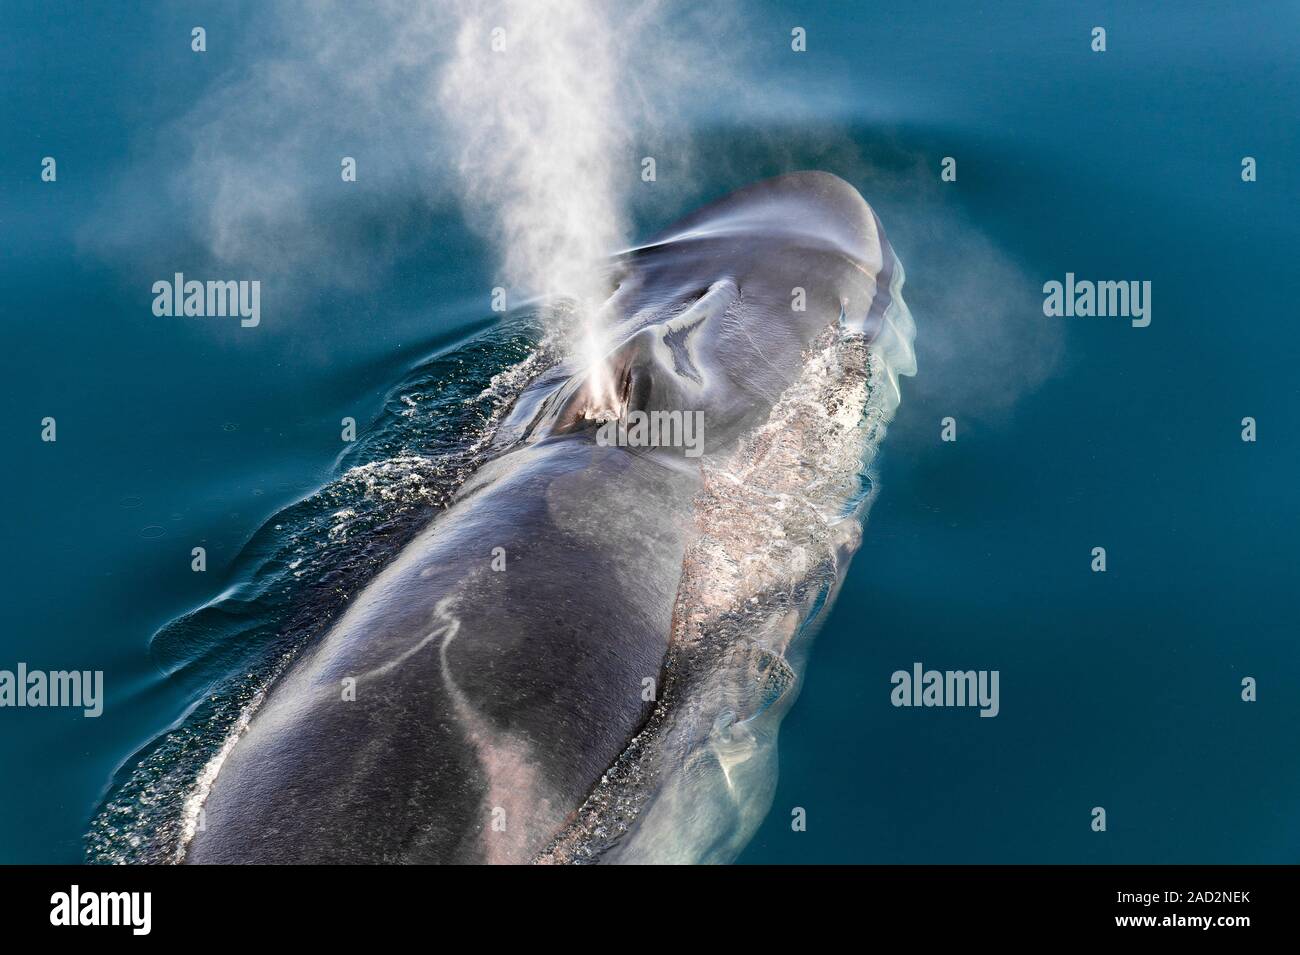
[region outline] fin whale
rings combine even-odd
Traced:
[[[495,437],[492,452],[443,512],[355,597],[345,613],[282,673],[225,753],[203,799],[204,824],[183,850],[189,863],[365,863],[727,861],[743,847],[771,803],[777,723],[796,693],[803,650],[856,549],[871,489],[866,466],[898,401],[897,375],[913,373],[911,319],[901,298],[902,270],[872,210],[853,187],[828,173],[798,173],[755,184],[701,209],[616,259],[618,286],[603,307],[611,342],[600,379],[575,360],[554,365],[526,387]],[[596,439],[602,423],[628,422],[635,412],[701,413],[702,455],[690,458],[677,446],[610,445]]]

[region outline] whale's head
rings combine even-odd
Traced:
[[[898,295],[903,273],[875,214],[854,187],[831,174],[808,172],[783,176],[747,187],[687,217],[644,244],[617,257],[619,285],[601,309],[607,345],[595,360],[565,362],[541,383],[546,394],[524,411],[531,419],[525,431],[532,440],[598,432],[612,421],[625,425],[638,413],[702,415],[707,450],[723,449],[763,418],[797,373],[812,342],[834,325],[886,348],[896,373],[912,372],[911,321]]]

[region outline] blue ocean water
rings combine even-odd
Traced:
[[[918,366],[877,462],[880,487],[861,550],[811,655],[801,696],[781,729],[781,776],[772,812],[742,862],[1294,862],[1300,770],[1292,756],[1300,662],[1295,646],[1297,513],[1289,491],[1297,463],[1296,198],[1299,9],[1294,4],[1020,4],[760,4],[745,12],[751,82],[785,91],[780,108],[741,123],[723,101],[694,116],[692,185],[637,205],[639,235],[738,185],[794,168],[823,168],[849,179],[875,207],[909,273],[905,291],[918,323]],[[435,402],[454,384],[457,347],[489,326],[494,254],[449,203],[429,202],[397,175],[360,180],[361,210],[324,199],[303,220],[320,242],[320,273],[266,293],[256,337],[232,324],[157,319],[149,285],[195,259],[197,224],[174,193],[192,106],[279,41],[256,33],[253,5],[169,7],[10,2],[0,43],[3,290],[7,537],[0,665],[105,670],[107,706],[98,720],[59,710],[0,710],[0,862],[61,862],[85,859],[85,835],[118,769],[203,700],[205,670],[174,669],[149,646],[155,632],[257,574],[259,531],[366,455],[429,449],[441,432],[403,433],[395,422],[408,390]],[[917,661],[939,669],[999,669],[1002,712],[892,707],[890,674]],[[1152,323],[1043,316],[1041,285],[1065,277],[1152,281]],[[338,422],[354,416],[367,440],[341,455]],[[197,58],[187,42],[196,21],[221,41]],[[58,157],[58,182],[41,182],[40,159]],[[208,573],[189,570],[195,544],[208,548]],[[1240,701],[1242,677],[1258,679],[1259,702]],[[43,417],[57,417],[58,442],[38,440]],[[807,53],[789,50],[791,27],[807,29]],[[1241,157],[1258,159],[1258,182],[1241,181]],[[1107,548],[1107,573],[1089,571],[1093,547]],[[1258,419],[1258,442],[1239,439],[1244,416]],[[940,442],[940,419],[956,419],[958,441]],[[1107,832],[1090,830],[1092,807],[1107,808]],[[939,181],[944,156],[957,159],[957,182]],[[1108,29],[1105,54],[1088,47],[1096,25]],[[807,810],[807,831],[790,828],[794,807]],[[361,270],[347,283],[324,273]]]

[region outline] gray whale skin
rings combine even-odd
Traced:
[[[602,309],[611,335],[605,366],[614,389],[602,396],[577,360],[554,365],[526,388],[498,430],[489,457],[430,524],[278,678],[222,760],[203,801],[204,823],[182,851],[189,863],[695,862],[731,860],[770,807],[775,775],[775,727],[797,688],[798,641],[829,603],[860,537],[863,507],[844,490],[845,515],[791,522],[787,537],[822,527],[795,556],[782,531],[756,531],[806,502],[783,491],[828,440],[821,435],[791,463],[770,450],[801,428],[821,429],[817,414],[791,413],[775,428],[772,417],[806,374],[810,355],[848,334],[863,355],[883,355],[888,374],[868,381],[872,358],[849,363],[867,383],[852,394],[897,388],[895,373],[911,374],[911,322],[898,294],[903,274],[873,212],[853,187],[828,173],[796,173],[752,185],[696,212],[615,261],[616,288]],[[598,423],[637,410],[703,412],[703,453],[693,458],[678,447],[611,447],[597,440]],[[751,477],[726,484],[724,477],[742,454]],[[880,432],[898,397],[877,399]],[[830,420],[844,402],[836,397],[822,417]],[[347,679],[355,680],[355,699],[343,699]],[[806,308],[791,307],[800,288]]]

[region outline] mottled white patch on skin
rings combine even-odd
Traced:
[[[863,520],[875,490],[866,475],[898,400],[886,348],[831,326],[810,350],[799,375],[774,402],[768,419],[747,435],[730,455],[703,464],[703,483],[694,503],[697,535],[685,554],[674,615],[673,648],[679,684],[669,684],[655,717],[580,809],[576,819],[541,855],[540,862],[609,861],[663,864],[730,861],[767,814],[775,790],[777,729],[798,688],[799,661],[817,615],[830,605],[847,563],[861,541]],[[606,819],[616,810],[626,838]],[[910,338],[894,350],[910,361]]]
[[[441,625],[429,634],[430,639],[440,634],[442,638],[439,649],[443,682],[468,741],[474,747],[488,784],[482,807],[484,860],[491,864],[528,862],[536,852],[538,844],[549,838],[562,822],[564,814],[554,808],[556,803],[545,791],[545,785],[528,743],[513,736],[496,730],[480,716],[466,695],[456,684],[448,660],[448,648],[460,630],[460,622],[450,610],[454,597],[448,596],[437,604],[434,615]],[[499,807],[505,811],[505,829],[499,831],[490,826],[493,810]]]

